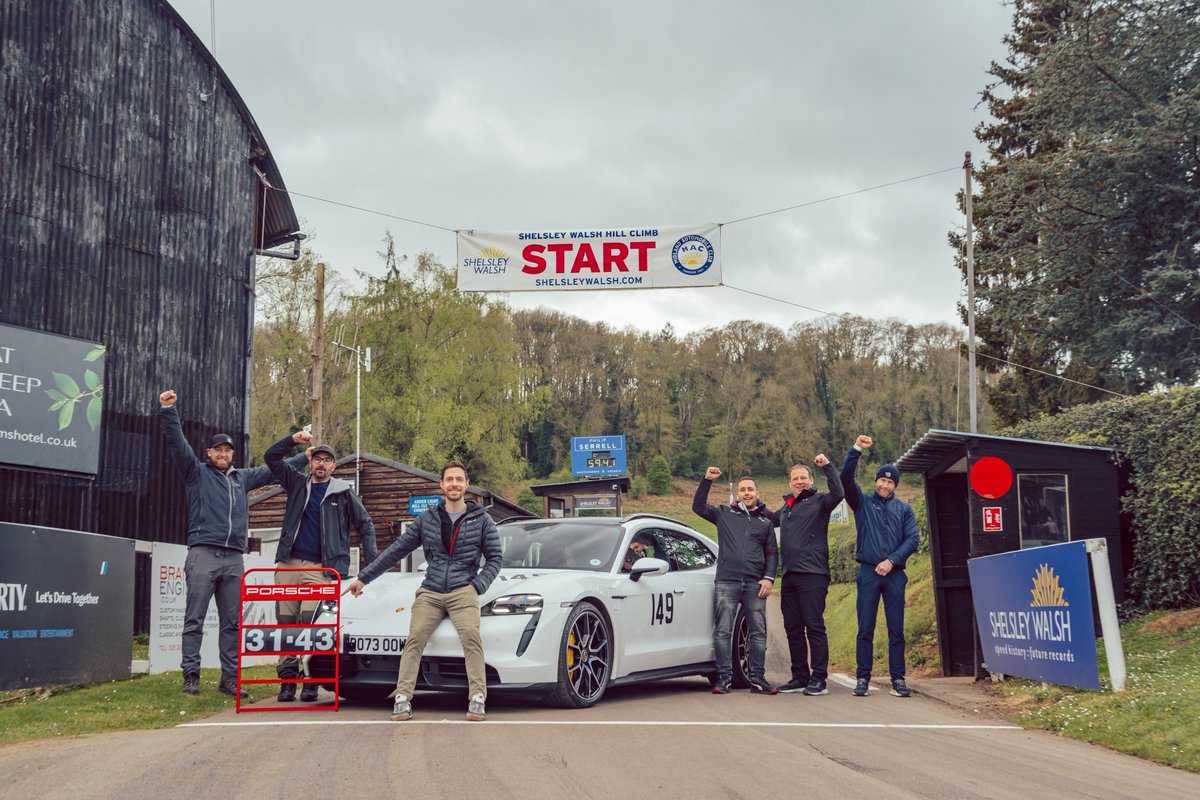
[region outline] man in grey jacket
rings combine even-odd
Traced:
[[[270,471],[266,466],[240,470],[233,466],[235,451],[232,438],[226,434],[213,435],[206,451],[206,462],[198,459],[184,436],[176,404],[177,396],[173,389],[159,394],[159,419],[171,459],[184,484],[188,508],[187,556],[185,561],[186,599],[182,644],[183,693],[198,694],[204,621],[210,602],[215,595],[219,622],[219,647],[221,674],[218,690],[226,694],[237,695],[238,634],[241,578],[244,571],[243,555],[248,548],[248,525],[247,492],[275,482]]]
[[[333,577],[323,568],[333,568],[343,580],[347,577],[350,564],[350,527],[357,531],[362,544],[364,567],[377,556],[375,528],[360,499],[348,482],[332,477],[336,460],[334,450],[325,444],[309,448],[304,452],[311,468],[307,477],[285,458],[296,444],[310,444],[313,436],[305,430],[279,439],[265,452],[264,461],[287,494],[283,525],[276,553],[277,570],[274,581],[280,585],[326,583]],[[309,622],[315,603],[281,599],[276,605],[277,623],[281,625]],[[281,679],[300,678],[299,660],[294,654],[280,657],[276,672]],[[316,679],[306,679],[299,699],[305,702],[317,701],[318,693]],[[278,702],[292,702],[295,698],[295,682],[282,682],[277,698]]]
[[[765,600],[772,592],[777,568],[778,552],[769,510],[761,501],[756,483],[752,478],[743,478],[738,482],[737,501],[713,507],[707,500],[712,481],[721,476],[720,468],[709,467],[694,496],[693,511],[717,526],[719,548],[714,589],[714,647],[718,678],[712,689],[714,694],[730,693],[732,678],[732,636],[734,623],[739,605],[748,620],[750,689],[752,693],[774,695],[779,691],[766,680],[764,672],[767,638]]]
[[[502,551],[496,526],[483,507],[465,499],[468,483],[466,467],[458,461],[450,461],[442,468],[440,485],[444,498],[436,507],[428,509],[415,519],[401,537],[396,540],[349,585],[346,591],[357,597],[363,593],[364,587],[418,547],[422,547],[427,563],[426,577],[413,600],[409,633],[405,641],[399,669],[392,719],[398,722],[412,717],[412,698],[424,649],[430,636],[445,617],[449,616],[458,634],[464,652],[470,697],[466,719],[473,721],[485,720],[486,680],[485,663],[480,631],[480,596],[484,594],[498,574],[502,564]]]

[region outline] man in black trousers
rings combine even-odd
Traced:
[[[828,526],[831,513],[845,496],[838,472],[826,456],[820,453],[813,461],[825,474],[829,491],[824,493],[815,490],[812,470],[805,464],[796,464],[788,473],[792,493],[784,497],[784,505],[772,515],[772,521],[779,529],[782,571],[781,606],[791,659],[791,679],[779,687],[780,692],[802,692],[809,696],[827,695],[828,661],[828,642],[824,621],[826,598],[831,577],[829,567]]]

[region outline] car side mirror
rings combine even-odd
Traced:
[[[648,557],[644,557],[633,563],[629,576],[630,580],[636,582],[640,580],[642,576],[647,575],[655,576],[664,574],[668,572],[670,568],[669,563],[662,559]]]

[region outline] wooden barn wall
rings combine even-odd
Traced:
[[[214,81],[209,67],[156,0],[0,0],[0,322],[100,342],[108,346],[99,472],[94,480],[0,467],[0,520],[77,529],[181,544],[187,535],[183,489],[169,462],[157,422],[158,392],[174,387],[186,434],[198,453],[209,435],[221,430],[246,443],[253,299],[253,219],[256,184],[249,162],[249,132],[233,101]]]

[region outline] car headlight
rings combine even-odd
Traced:
[[[506,615],[535,614],[540,612],[543,607],[543,597],[538,594],[529,594],[525,593],[502,596],[485,605],[481,611],[482,615]]]
[[[322,617],[327,615],[335,617],[337,612],[338,604],[337,600],[326,600],[319,602],[313,614],[312,620],[315,622]]]

